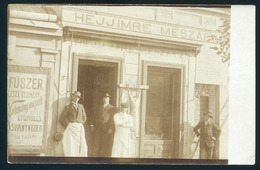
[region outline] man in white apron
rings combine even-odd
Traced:
[[[112,157],[122,157],[120,158],[127,157],[131,157],[131,146],[130,148],[131,142],[130,129],[133,125],[133,119],[131,115],[127,113],[128,109],[128,104],[126,103],[122,103],[121,106],[121,111],[118,113],[114,115],[115,132],[114,139],[113,147],[112,152]]]
[[[72,99],[71,103],[67,104],[62,114],[61,115],[59,120],[62,125],[66,128],[63,134],[62,144],[63,144],[64,155],[70,157],[87,157],[87,150],[88,150],[85,137],[85,132],[83,124],[84,124],[87,119],[87,117],[83,105],[79,104],[78,102],[81,97],[81,93],[77,91],[75,91],[72,95]]]

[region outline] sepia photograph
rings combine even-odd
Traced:
[[[29,163],[33,162],[48,163],[126,163],[207,164],[228,164],[229,156],[229,135],[230,63],[230,45],[231,5],[214,6],[132,5],[101,5],[10,4],[8,8],[7,105],[7,155],[9,163]]]

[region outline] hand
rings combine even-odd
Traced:
[[[112,132],[112,130],[110,128],[108,131],[108,134],[111,134]]]
[[[200,135],[200,133],[195,133],[198,138]]]

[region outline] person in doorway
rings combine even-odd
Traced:
[[[214,122],[211,120],[213,117],[211,112],[205,112],[204,115],[203,120],[198,123],[194,128],[194,131],[197,136],[200,136],[200,154],[199,158],[202,159],[212,159],[213,155],[213,151],[215,146],[217,136],[218,138],[221,132],[220,128],[216,126]],[[200,130],[200,132],[197,131]]]
[[[113,147],[112,152],[112,157],[130,157],[131,155],[130,148],[131,142],[130,129],[133,125],[133,120],[132,116],[127,113],[128,111],[128,106],[126,103],[122,103],[121,106],[121,111],[118,113],[114,115],[115,132],[114,139]]]
[[[63,138],[62,141],[64,153],[65,156],[74,157],[87,157],[87,150],[88,150],[85,137],[85,132],[83,124],[84,124],[87,119],[87,117],[83,105],[79,104],[78,101],[79,101],[81,97],[81,93],[77,91],[75,91],[72,95],[72,99],[70,103],[66,105],[66,106],[59,119],[60,123],[64,126],[65,130],[63,134]]]
[[[94,142],[93,155],[95,157],[111,157],[112,148],[114,135],[114,129],[113,117],[116,111],[116,107],[110,104],[110,100],[111,96],[107,93],[106,93],[103,98],[103,105],[99,106],[95,114],[92,122],[90,126],[91,126],[91,130],[93,134],[93,144]]]

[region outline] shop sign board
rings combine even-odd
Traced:
[[[49,81],[50,73],[49,68],[32,67],[18,66],[8,66],[8,129],[8,149],[10,149],[9,153],[12,152],[35,152],[36,149],[38,153],[42,149],[43,149],[46,133],[48,106],[47,102],[49,94]]]
[[[196,42],[208,42],[215,43],[210,39],[211,35],[216,34],[216,32],[212,30],[203,29],[194,27],[182,26],[175,24],[154,21],[148,20],[144,20],[122,16],[108,14],[90,11],[79,11],[81,10],[76,11],[72,9],[68,9],[64,8],[62,15],[62,21],[65,25],[79,27],[89,29],[104,31],[111,31],[128,35],[157,38],[172,40],[176,40],[177,39],[182,40],[187,42],[191,41]]]

